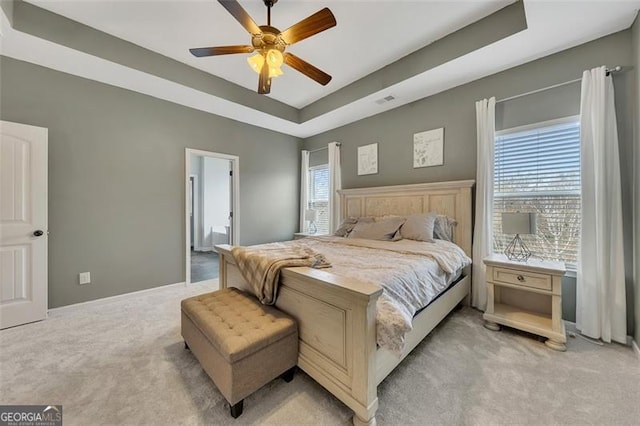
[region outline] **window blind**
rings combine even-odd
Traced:
[[[328,204],[329,198],[329,176],[328,165],[323,165],[310,167],[309,172],[309,208],[313,209],[318,211],[318,220],[316,224],[318,234],[329,234],[329,208]]]
[[[532,256],[543,259],[566,262],[569,268],[577,262],[580,228],[580,124],[575,118],[571,121],[553,125],[545,125],[522,131],[506,132],[496,137],[495,146],[494,185],[494,250],[501,253],[514,236],[502,234],[501,216],[502,212],[537,212],[537,234],[521,236],[532,252]]]

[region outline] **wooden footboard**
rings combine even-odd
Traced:
[[[300,341],[298,366],[355,412],[354,423],[374,424],[378,404],[376,372],[376,301],[383,290],[378,286],[340,277],[323,270],[304,268],[286,268],[282,270],[276,306],[294,317],[298,321]],[[220,288],[233,287],[249,290],[248,286],[236,266],[230,251],[230,246],[215,246],[220,256]]]

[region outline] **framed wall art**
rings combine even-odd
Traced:
[[[374,174],[378,173],[378,143],[368,144],[370,145],[359,146],[358,149],[357,155],[358,167],[358,175],[367,175]]]
[[[443,150],[444,146],[444,128],[440,128],[413,134],[413,167],[418,168],[444,165],[444,160]]]

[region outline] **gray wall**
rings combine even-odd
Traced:
[[[496,130],[508,129],[535,123],[551,120],[558,118],[579,115],[580,111],[580,96],[581,84],[579,81],[555,88],[524,96],[502,102],[496,103]]]
[[[240,157],[240,204],[241,244],[290,239],[298,224],[299,156],[301,141],[296,138],[215,116],[136,93],[4,57],[0,61],[0,119],[49,128],[49,306],[53,307],[185,281],[184,170],[186,147],[236,155]],[[92,284],[79,286],[77,273],[91,271]]]
[[[310,167],[321,165],[328,164],[328,149],[321,149],[317,151],[310,152],[309,157],[309,163]]]
[[[597,40],[449,90],[398,108],[306,139],[304,143],[305,149],[316,149],[334,140],[342,143],[342,167],[343,187],[347,188],[466,179],[474,179],[476,174],[476,139],[475,100],[495,96],[498,100],[580,78],[584,70],[603,65],[632,65],[631,30],[626,30]],[[633,331],[632,228],[632,160],[633,143],[632,132],[631,91],[633,76],[627,72],[618,74],[614,78],[617,100],[622,176],[625,235],[630,236],[625,240],[629,312],[628,320],[629,332]],[[573,84],[499,104],[496,111],[498,127],[505,128],[579,113],[579,85]],[[439,127],[445,127],[445,161],[444,166],[412,169],[412,135],[417,132]],[[379,142],[379,174],[357,177],[356,155],[357,146]],[[564,282],[563,318],[575,321],[575,279],[566,278]]]
[[[634,173],[634,198],[635,202],[633,214],[633,219],[635,222],[634,245],[635,250],[634,254],[635,276],[635,321],[636,327],[634,336],[636,343],[640,344],[640,16],[638,14],[632,28],[632,50],[635,79],[634,139],[635,150]]]

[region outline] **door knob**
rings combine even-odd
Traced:
[[[35,237],[39,237],[43,235],[45,233],[41,230],[37,230],[33,232],[33,234]]]

